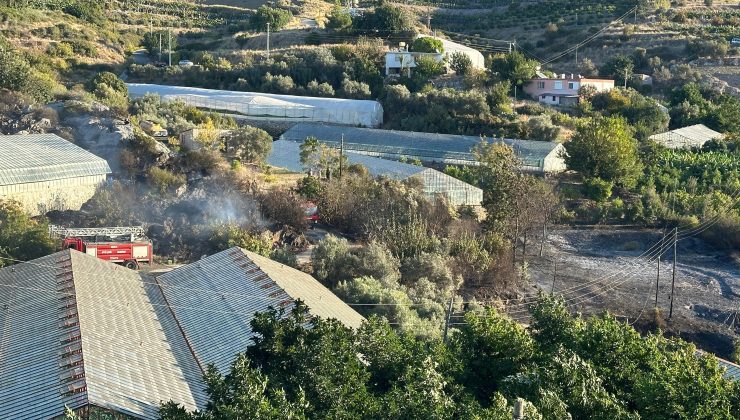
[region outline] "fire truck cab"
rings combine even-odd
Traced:
[[[64,228],[56,226],[50,226],[51,235],[62,236],[62,249],[74,249],[107,261],[121,264],[130,269],[139,269],[139,262],[148,262],[151,266],[153,255],[152,243],[143,236],[144,231],[142,227],[85,228]]]

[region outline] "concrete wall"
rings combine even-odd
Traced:
[[[33,183],[6,185],[0,186],[0,199],[19,201],[26,212],[33,216],[41,215],[52,210],[77,210],[93,196],[98,186],[106,181],[106,174]]]

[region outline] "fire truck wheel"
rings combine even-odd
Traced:
[[[138,269],[139,268],[138,263],[134,260],[129,260],[124,262],[124,267],[134,270]]]

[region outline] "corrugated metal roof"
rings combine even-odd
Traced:
[[[172,400],[184,405],[190,410],[204,407],[207,400],[201,371],[189,350],[165,301],[159,288],[147,277],[139,273],[79,252],[71,252],[79,314],[88,398],[90,404],[141,417],[155,419],[159,418],[158,411],[161,402]]]
[[[415,176],[421,179],[425,194],[431,197],[441,194],[445,195],[452,205],[480,205],[482,200],[482,190],[439,171],[429,168],[350,152],[345,154],[350,164],[362,164],[373,177],[382,176],[393,179],[402,180]],[[272,152],[267,159],[267,163],[272,166],[284,168],[290,171],[300,173],[304,171],[299,159],[300,144],[294,141],[278,140],[273,143]]]
[[[336,319],[351,327],[358,327],[363,320],[362,316],[345,304],[311,276],[250,252],[235,247],[174,270],[159,277],[159,281],[180,325],[198,358],[205,363],[212,363],[223,372],[227,372],[235,356],[253,343],[250,323],[255,313],[264,311],[269,307],[291,306],[295,299],[300,299],[308,305],[312,314]],[[209,308],[212,312],[206,313],[186,308],[196,305]],[[193,293],[186,288],[211,289],[213,293]]]
[[[0,185],[8,185],[38,182],[86,176],[107,174],[111,173],[111,169],[105,160],[53,134],[32,134],[30,135],[0,135]]]
[[[55,254],[35,260],[38,265],[22,264],[0,269],[0,419],[13,419],[50,418],[63,414],[65,403],[73,409],[87,404],[87,394],[83,393],[67,396],[61,394],[62,383],[59,378],[63,371],[59,366],[61,348],[60,337],[64,334],[58,325],[59,317],[57,286],[55,275],[60,272],[58,261],[64,258],[68,252]]]
[[[694,125],[672,130],[666,132],[653,135],[648,138],[670,148],[682,148],[701,147],[708,141],[714,139],[721,139],[725,136],[723,134],[710,129],[702,124]]]
[[[65,403],[73,409],[89,404],[142,418],[157,419],[160,402],[171,399],[185,405],[188,409],[203,408],[206,400],[201,373],[156,285],[145,284],[140,274],[79,252],[67,250],[30,262],[0,269],[0,376],[0,418],[50,418],[63,414]],[[70,395],[62,395],[73,384],[83,392]],[[85,375],[67,383],[66,378],[83,371]],[[64,366],[78,358],[82,360],[82,365]]]
[[[740,365],[731,362],[717,357],[718,362],[721,367],[725,368],[724,376],[729,379],[740,382]]]
[[[471,151],[482,141],[502,142],[512,147],[525,166],[542,167],[545,158],[558,148],[559,144],[551,142],[513,139],[482,139],[481,137],[431,133],[361,128],[336,126],[312,123],[298,123],[279,138],[296,142],[302,142],[311,135],[327,143],[339,144],[343,135],[345,151],[413,157],[429,162],[471,163],[476,161]]]

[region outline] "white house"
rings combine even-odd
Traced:
[[[397,75],[405,75],[410,78],[412,68],[416,68],[416,59],[423,56],[430,57],[439,62],[444,61],[444,55],[440,53],[429,53],[413,52],[407,51],[405,47],[401,46],[398,50],[386,52],[385,63],[386,76]]]

